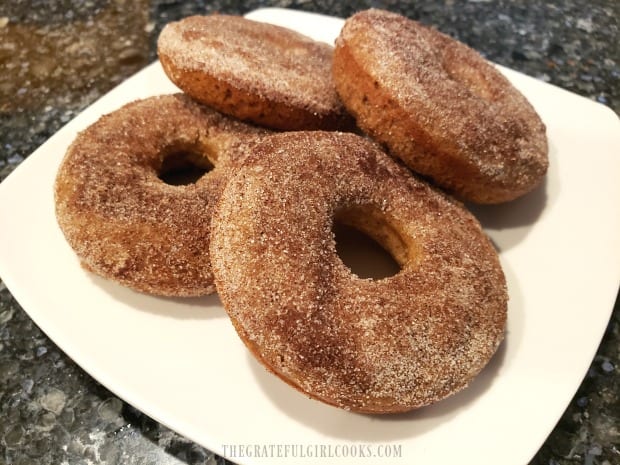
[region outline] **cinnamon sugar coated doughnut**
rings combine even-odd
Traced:
[[[241,169],[231,178],[220,199],[212,220],[211,255],[219,295],[240,337],[255,356],[273,373],[309,396],[335,406],[367,413],[401,412],[435,402],[465,387],[492,357],[504,335],[507,299],[505,280],[497,254],[475,218],[458,203],[415,178],[371,142],[353,134],[317,131],[275,134],[260,141]],[[335,221],[352,226],[374,238],[392,254],[402,268],[396,275],[378,280],[359,278],[346,267],[338,255],[332,229]]]
[[[56,217],[65,237],[87,269],[137,290],[155,294],[175,296],[193,296],[215,292],[208,252],[212,209],[230,169],[245,153],[245,147],[267,131],[234,121],[179,94],[151,98],[131,103],[102,118],[79,134],[68,150],[58,172],[55,185]],[[169,185],[159,178],[169,167],[187,163],[213,169],[193,183],[182,185]]]
[[[158,43],[159,58],[166,73],[172,81],[193,98],[237,118],[277,129],[341,129],[353,127],[353,120],[344,109],[334,88],[331,73],[333,49],[330,45],[316,41],[286,28],[254,21],[237,16],[223,15],[189,17],[166,25],[159,36]]]
[[[534,109],[520,92],[497,70],[472,49],[435,30],[391,12],[373,9],[356,14],[347,20],[336,42],[333,71],[335,85],[345,105],[356,119],[358,126],[374,138],[387,146],[392,155],[399,157],[409,167],[465,200],[482,203],[497,203],[512,200],[534,189],[542,181],[548,166],[547,143],[544,125]]]

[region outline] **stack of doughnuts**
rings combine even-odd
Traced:
[[[460,200],[493,204],[517,198],[537,187],[548,168],[545,127],[530,104],[500,73],[469,48],[428,27],[384,10],[367,10],[348,18],[334,48],[283,28],[228,15],[194,16],[165,26],[158,40],[158,51],[164,71],[183,93],[134,101],[104,117],[78,135],[61,162],[55,185],[56,216],[64,235],[86,269],[138,291],[165,296],[197,296],[217,291],[236,331],[253,355],[270,371],[307,396],[344,409],[370,413],[402,412],[433,403],[466,387],[492,357],[504,336],[508,295],[498,255],[481,226]],[[334,224],[345,224],[371,237],[393,256],[401,271],[381,279],[360,278],[344,264],[336,249]]]

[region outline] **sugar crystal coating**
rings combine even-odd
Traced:
[[[392,154],[401,159],[412,169],[466,200],[482,203],[498,203],[514,199],[534,189],[544,177],[548,166],[547,142],[544,125],[534,109],[526,99],[503,75],[471,48],[437,31],[394,13],[373,9],[355,14],[347,20],[336,42],[333,72],[336,87],[346,107],[355,117],[359,126],[370,135],[387,146]]]
[[[130,103],[99,120],[79,134],[68,150],[58,172],[55,185],[56,216],[63,233],[87,269],[140,291],[157,294],[183,296],[208,294],[215,291],[208,253],[211,213],[228,174],[246,153],[249,145],[267,131],[234,121],[179,94],[155,97]],[[215,166],[195,183],[179,186],[167,184],[158,177],[166,157],[186,151],[206,166]]]
[[[352,127],[352,118],[345,111],[335,90],[331,74],[333,46],[318,42],[289,29],[236,16],[217,15],[193,16],[166,25],[158,40],[158,52],[164,69],[173,82],[194,98],[232,116],[279,129],[333,129]]]
[[[363,412],[382,413],[404,411],[434,402],[464,388],[489,360],[503,338],[507,298],[505,281],[496,253],[474,217],[459,204],[411,176],[371,142],[352,134],[315,131],[277,134],[262,140],[226,186],[212,220],[211,256],[219,295],[238,333],[255,356],[271,371],[309,396],[340,407]],[[363,230],[385,246],[401,264],[402,270],[393,277],[376,280],[359,278],[346,267],[337,255],[332,227],[335,216]]]

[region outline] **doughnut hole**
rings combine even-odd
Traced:
[[[343,264],[355,275],[360,278],[378,280],[390,277],[399,273],[416,254],[413,246],[399,232],[399,228],[384,214],[376,208],[368,205],[343,207],[336,211],[333,222],[332,230],[336,244],[336,251]]]
[[[183,144],[179,144],[168,148],[164,153],[160,166],[156,168],[157,172],[158,178],[168,185],[180,186],[194,184],[206,174],[211,171],[214,167],[213,157],[206,148],[192,145]]]

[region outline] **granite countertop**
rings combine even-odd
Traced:
[[[605,104],[620,114],[620,3],[615,0],[506,1],[475,0],[357,1],[337,2],[329,0],[272,1],[78,0],[20,0],[0,3],[0,181],[6,177],[24,158],[96,99],[153,60],[157,35],[165,23],[192,14],[216,11],[241,14],[262,6],[288,7],[346,17],[357,10],[373,6],[393,10],[432,25],[474,47],[491,60]],[[102,387],[65,355],[33,323],[0,280],[0,464],[212,464],[228,462],[155,422]],[[533,465],[588,464],[610,465],[620,463],[620,311],[618,300],[602,343],[583,382],[560,421],[532,461]]]

